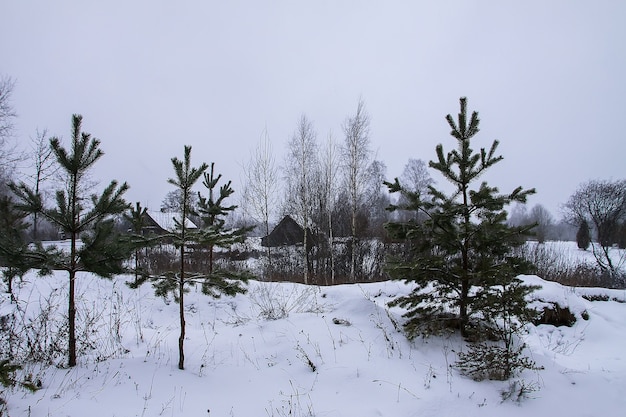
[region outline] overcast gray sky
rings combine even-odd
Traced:
[[[235,191],[241,191],[240,168],[266,128],[279,160],[303,112],[314,124],[321,142],[332,132],[336,140],[342,140],[341,125],[362,96],[371,117],[371,142],[378,159],[386,163],[389,177],[399,176],[408,158],[435,159],[435,146],[442,142],[446,151],[455,146],[444,117],[458,112],[458,98],[467,95],[470,109],[480,112],[481,128],[474,147],[489,147],[493,138],[501,141],[500,152],[505,158],[484,178],[504,192],[521,185],[538,189],[530,204],[541,203],[555,214],[580,183],[590,179],[620,179],[625,177],[626,53],[626,2],[622,1],[353,1],[0,1],[0,72],[17,80],[12,101],[18,115],[16,135],[24,142],[40,128],[69,140],[72,113],[82,113],[84,130],[100,139],[105,153],[94,175],[103,182],[114,178],[131,184],[127,197],[157,210],[166,192],[172,189],[165,181],[172,175],[170,158],[183,155],[183,145],[193,145],[192,163],[216,162],[216,169],[234,181]],[[439,184],[445,181],[432,172]]]

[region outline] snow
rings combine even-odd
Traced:
[[[402,321],[400,308],[387,308],[388,301],[411,290],[407,285],[395,281],[327,287],[312,287],[299,284],[250,282],[248,294],[212,299],[193,289],[186,297],[187,336],[185,342],[186,370],[178,370],[178,304],[155,297],[149,285],[133,291],[123,283],[133,277],[121,276],[109,281],[84,273],[77,278],[78,314],[83,323],[83,345],[88,342],[92,348],[80,353],[78,367],[64,368],[65,357],[59,356],[49,365],[26,364],[22,374],[41,380],[42,388],[33,394],[17,387],[4,393],[10,416],[326,416],[512,416],[625,416],[626,409],[626,292],[622,290],[570,288],[532,276],[522,277],[527,283],[543,287],[532,296],[537,308],[552,302],[569,308],[577,319],[573,327],[528,326],[527,353],[543,370],[525,372],[511,381],[472,381],[450,366],[466,344],[456,335],[408,341],[397,328]],[[51,329],[64,321],[67,275],[61,272],[42,278],[31,272],[15,292],[27,320],[41,318],[42,310],[52,312],[47,323]],[[501,394],[514,382],[532,388],[522,401],[503,400]],[[0,303],[0,313],[5,316],[15,308],[3,293]],[[589,301],[590,296],[604,295],[609,301]]]

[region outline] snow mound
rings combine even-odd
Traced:
[[[544,370],[526,371],[512,382],[474,381],[461,375],[453,366],[457,353],[467,347],[458,335],[408,341],[401,331],[402,309],[388,309],[387,302],[410,291],[410,287],[397,281],[328,287],[312,287],[299,284],[250,282],[248,294],[214,300],[193,289],[186,297],[187,335],[185,342],[186,370],[177,370],[178,304],[155,297],[148,286],[133,291],[123,283],[132,277],[103,280],[88,274],[79,275],[79,316],[83,320],[81,340],[89,345],[81,354],[78,366],[71,368],[26,363],[22,375],[41,381],[42,389],[31,395],[18,388],[5,392],[10,416],[312,416],[509,416],[546,415],[622,417],[626,404],[626,305],[623,291],[569,288],[531,276],[522,277],[527,284],[542,286],[533,296],[534,303],[557,303],[581,318],[571,326],[529,325],[525,341],[528,355]],[[7,296],[0,300],[2,315],[27,313],[25,322],[37,318],[42,309],[52,309],[61,323],[66,312],[62,295],[66,294],[67,276],[60,272],[44,279],[29,273],[16,292],[18,304],[11,304]],[[504,401],[501,392],[510,391],[512,383],[529,388],[524,402]],[[608,297],[608,301],[589,301]]]

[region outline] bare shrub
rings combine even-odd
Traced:
[[[501,391],[502,402],[509,400],[519,403],[529,397],[531,393],[539,390],[539,385],[535,382],[529,382],[522,380],[517,380],[513,381],[510,381],[508,388]]]
[[[147,250],[145,256],[146,264],[146,268],[149,274],[159,274],[171,270],[177,266],[178,259],[173,247],[165,246]]]
[[[5,321],[3,336],[3,345],[7,347],[9,357],[23,362],[27,361],[40,362],[48,364],[60,364],[67,353],[67,339],[68,327],[66,314],[62,312],[66,298],[56,289],[45,295],[39,295],[37,302],[19,300],[13,313]]]
[[[69,329],[66,307],[67,299],[63,288],[56,288],[48,293],[38,293],[34,290],[22,297],[18,294],[18,300],[12,314],[3,317],[0,343],[4,346],[3,353],[8,357],[21,363],[35,362],[64,367],[64,359],[68,352],[67,340]],[[126,324],[128,311],[122,311],[126,303],[115,289],[110,292],[106,291],[91,301],[83,294],[78,294],[76,300],[79,313],[77,317],[77,354],[81,356],[89,354],[97,361],[124,355],[127,351],[122,345],[121,340],[122,326]]]
[[[559,249],[558,246],[529,243],[517,248],[517,254],[521,256],[532,264],[534,267],[533,273],[546,280],[557,282],[563,285],[585,287],[623,288],[625,283],[623,274],[616,276],[604,271],[595,264],[571,257],[567,256],[564,250]]]
[[[266,319],[272,320],[276,320],[288,317],[291,312],[301,313],[304,312],[312,312],[316,313],[324,311],[324,306],[317,301],[318,288],[310,286],[293,285],[289,289],[283,285],[277,285],[273,283],[262,283],[257,285],[249,291],[249,297],[254,309],[258,312],[258,315]]]
[[[555,326],[565,326],[570,327],[576,322],[576,318],[574,314],[570,311],[568,307],[561,307],[556,303],[550,303],[553,307],[544,307],[543,311],[539,315],[536,320],[532,321],[536,325],[543,324],[547,324]]]

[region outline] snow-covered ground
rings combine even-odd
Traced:
[[[79,365],[71,369],[60,367],[66,360],[62,356],[49,366],[26,365],[22,375],[32,374],[33,381],[41,380],[42,389],[32,394],[18,387],[5,393],[9,416],[95,416],[362,416],[626,416],[626,291],[564,287],[533,276],[524,277],[529,283],[543,285],[535,295],[538,303],[554,301],[569,307],[578,319],[572,327],[529,326],[526,341],[529,355],[543,370],[526,372],[510,381],[472,381],[450,366],[465,343],[457,336],[407,340],[397,327],[403,311],[386,307],[388,301],[410,289],[399,281],[317,288],[288,283],[250,282],[248,294],[214,300],[192,290],[186,298],[187,337],[185,341],[186,370],[178,370],[178,304],[155,297],[149,285],[133,291],[124,284],[128,276],[106,281],[87,273],[78,277],[79,315],[84,330],[81,345],[93,348],[79,356]],[[43,279],[30,272],[17,291],[21,316],[46,325],[48,337],[56,326],[63,327],[67,275],[59,272]],[[514,383],[528,387],[530,392],[523,401],[503,400],[503,395]],[[0,302],[0,315],[14,313],[14,307],[4,295]],[[588,301],[604,294],[610,301]]]

